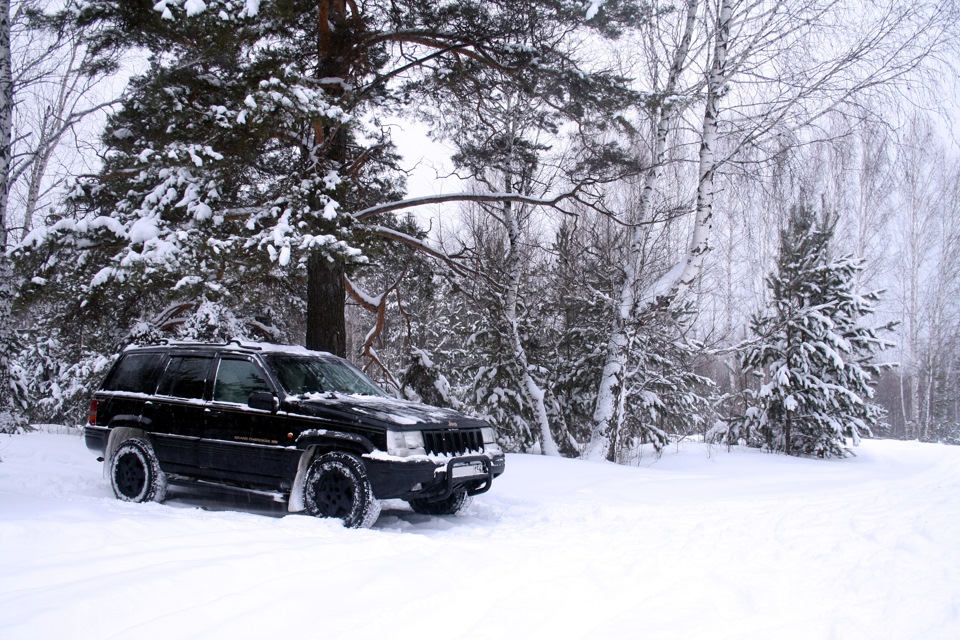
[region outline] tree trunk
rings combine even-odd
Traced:
[[[307,276],[306,345],[308,349],[326,351],[346,358],[346,327],[345,323],[346,295],[344,282],[345,268],[341,259],[332,260],[314,250],[308,261]],[[346,19],[346,3],[342,0],[318,0],[317,35],[318,78],[339,77],[345,79],[350,76],[348,53],[353,45],[349,38],[338,37],[344,27]],[[327,158],[338,172],[346,164],[348,151],[344,132],[316,122],[314,128],[317,147],[325,143],[329,146]],[[326,90],[332,94],[342,91],[338,86],[331,86]],[[335,136],[332,142],[326,139]]]
[[[13,432],[20,422],[10,358],[14,350],[14,340],[15,334],[12,321],[12,311],[14,296],[14,282],[12,262],[6,251],[8,239],[8,206],[10,186],[13,92],[10,40],[10,27],[9,0],[0,0],[0,432]]]
[[[521,234],[520,223],[512,202],[505,202],[503,206],[504,223],[507,228],[508,245],[507,266],[507,289],[505,293],[505,311],[507,324],[511,333],[512,357],[522,376],[521,392],[528,405],[534,410],[540,434],[541,450],[544,455],[559,456],[559,452],[551,431],[545,403],[545,391],[541,389],[531,374],[527,355],[519,334],[519,322],[517,316],[517,305],[521,275],[524,266],[520,246]],[[512,189],[512,180],[508,173],[506,182],[508,191]]]
[[[322,254],[315,252],[308,260],[308,278],[306,348],[313,350],[326,351],[341,357],[346,357],[345,296],[344,269],[342,262],[332,261]]]
[[[786,412],[784,428],[784,453],[789,456],[791,453],[791,443],[792,417],[793,413],[791,409],[786,408]],[[790,364],[792,353],[792,332],[788,321],[786,336],[786,365],[789,370]]]
[[[648,229],[642,225],[635,228],[624,263],[624,275],[619,298],[605,352],[604,366],[598,388],[593,418],[594,423],[586,457],[603,457],[608,460],[615,460],[616,436],[613,432],[622,421],[624,375],[627,363],[629,337],[628,332],[635,317],[638,280],[638,262]],[[667,138],[673,128],[677,114],[673,102],[681,74],[686,63],[696,19],[698,0],[687,0],[684,33],[674,54],[657,117],[654,143],[650,156],[650,166],[646,173],[638,207],[638,221],[645,222],[649,218],[654,194],[660,182]]]
[[[926,379],[924,393],[924,410],[922,414],[919,440],[926,442],[932,441],[931,430],[934,418],[934,396],[936,392],[935,379],[940,365],[934,355],[935,351],[939,351],[940,343],[938,325],[933,324],[933,335],[928,346],[925,361]]]

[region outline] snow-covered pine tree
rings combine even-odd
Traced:
[[[363,206],[371,202],[347,187],[344,150],[337,158],[330,145],[365,155],[365,165],[352,168],[351,177],[366,169],[389,176],[389,144],[358,148],[350,131],[340,131],[349,119],[336,90],[317,74],[316,23],[284,3],[97,2],[86,3],[76,18],[82,23],[102,25],[91,47],[144,46],[152,53],[149,69],[130,83],[120,111],[111,118],[103,139],[108,149],[101,173],[80,183],[72,198],[76,210],[28,239],[27,246],[39,247],[48,238],[61,250],[41,266],[41,274],[62,291],[72,287],[83,309],[109,310],[129,326],[162,311],[170,302],[191,301],[198,310],[205,302],[232,308],[237,316],[272,306],[290,293],[282,283],[299,281],[318,258],[323,264],[344,265],[360,259],[361,241],[354,235],[352,216],[341,208]]]
[[[544,403],[545,393],[531,399],[526,383],[542,384],[542,377],[531,369],[528,348],[536,335],[540,319],[529,314],[525,289],[529,282],[530,256],[519,259],[518,236],[511,238],[502,221],[517,212],[512,206],[502,211],[498,206],[488,208],[471,208],[462,212],[462,230],[457,239],[468,258],[467,267],[478,275],[458,279],[464,311],[457,326],[466,349],[460,364],[469,373],[462,382],[466,386],[463,399],[475,412],[486,416],[497,427],[502,440],[510,451],[532,451],[542,439],[541,424],[536,402]]]
[[[582,215],[562,220],[549,250],[552,259],[545,275],[542,316],[550,318],[542,341],[554,346],[552,350],[553,360],[546,365],[552,370],[551,385],[567,427],[578,448],[590,438],[596,389],[603,367],[603,353],[606,329],[610,321],[607,293],[612,287],[610,270],[607,266],[609,248],[603,233],[611,227],[600,223],[600,219],[586,212]]]
[[[833,258],[830,251],[837,217],[824,213],[818,216],[809,206],[792,207],[786,226],[781,231],[777,269],[766,279],[772,295],[772,310],[755,317],[751,325],[757,340],[743,355],[742,365],[759,379],[759,388],[746,390],[746,414],[732,421],[727,437],[731,440],[743,439],[749,444],[796,455],[846,456],[848,440],[855,445],[881,423],[882,411],[872,403],[874,377],[884,367],[874,361],[874,354],[892,344],[879,336],[888,326],[872,327],[865,324],[881,292],[857,293],[853,287],[863,262],[850,256]]]
[[[16,357],[16,364],[22,375],[23,383],[30,401],[25,411],[30,424],[80,425],[86,420],[86,408],[89,401],[90,390],[101,381],[114,359],[89,350],[79,350],[76,343],[62,344],[57,333],[46,328],[40,329],[21,330],[21,347]]]
[[[464,409],[476,415],[475,404],[465,397],[471,378],[471,367],[479,355],[467,341],[476,317],[474,308],[465,297],[454,275],[449,270],[436,268],[435,264],[420,259],[411,265],[410,276],[397,296],[390,301],[390,313],[402,321],[387,325],[384,350],[392,353],[399,370],[400,392],[405,398],[439,406]]]
[[[556,360],[548,365],[558,403],[571,432],[584,444],[590,441],[596,386],[604,371],[604,349],[610,320],[615,311],[611,303],[618,281],[607,265],[615,263],[623,250],[624,228],[609,220],[586,215],[560,225],[553,249],[554,261],[550,268],[545,308],[539,315],[552,318],[551,330],[541,339],[556,346]],[[624,409],[610,431],[612,459],[624,463],[637,454],[639,445],[651,443],[658,451],[676,435],[684,435],[701,430],[700,419],[706,412],[713,386],[710,380],[696,373],[696,364],[703,346],[685,337],[692,309],[688,305],[639,316],[629,326],[625,348],[624,384],[618,389],[619,401]],[[643,265],[645,271],[655,273],[664,266],[662,258],[650,256]]]
[[[477,346],[484,345],[488,363],[476,381],[486,398],[493,399],[496,413],[508,412],[510,425],[500,422],[502,435],[511,434],[523,441],[522,450],[537,442],[544,455],[559,455],[554,432],[566,431],[558,424],[550,425],[548,391],[530,352],[529,318],[525,317],[531,259],[529,229],[534,208],[517,203],[505,202],[498,205],[484,205],[479,215],[498,224],[490,232],[495,242],[479,242],[473,252],[475,268],[485,276],[475,282],[480,285],[478,300],[486,317],[483,329],[477,335]],[[482,98],[470,113],[477,116],[464,118],[471,126],[460,123],[458,141],[460,148],[454,159],[458,166],[466,168],[487,190],[539,195],[550,187],[539,180],[541,157],[548,149],[537,137],[554,124],[537,97],[502,82],[488,100]]]
[[[536,69],[555,103],[575,107],[615,87],[615,82],[596,83],[537,33],[559,25],[574,30],[583,24],[584,7],[575,0],[460,0],[438,4],[427,0],[353,3],[340,0],[206,0],[90,0],[79,5],[78,24],[95,26],[94,52],[136,45],[151,53],[149,70],[131,82],[121,108],[107,126],[104,169],[77,186],[74,212],[30,237],[27,246],[38,247],[46,237],[75,250],[57,256],[57,266],[41,259],[43,279],[68,264],[75,289],[92,310],[133,301],[151,315],[175,301],[214,299],[232,307],[257,283],[272,279],[282,286],[265,288],[268,305],[275,297],[296,298],[287,305],[304,311],[307,346],[345,354],[344,276],[362,260],[364,243],[376,236],[396,237],[369,205],[397,200],[402,192],[388,131],[379,119],[400,110],[411,117],[424,110],[423,95],[455,97],[450,85],[484,86],[479,74],[490,67],[505,73]],[[645,16],[644,2],[611,2],[590,24],[614,35],[618,24]]]

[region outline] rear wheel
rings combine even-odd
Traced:
[[[354,455],[341,452],[332,452],[320,456],[312,462],[307,472],[304,489],[304,504],[307,512],[311,515],[319,517],[340,519],[347,528],[368,528],[375,522],[380,512],[380,502],[375,498],[363,463]]]
[[[121,443],[112,456],[110,464],[110,475],[111,485],[117,498],[124,501],[135,502],[162,501],[165,496],[167,483],[165,474],[160,470],[159,462],[149,442],[141,438],[132,438]]]
[[[409,500],[410,505],[416,513],[427,515],[455,515],[467,507],[472,501],[472,497],[468,496],[465,488],[458,488],[451,495],[444,499],[433,501],[422,499]]]

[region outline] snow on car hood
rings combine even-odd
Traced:
[[[486,423],[474,418],[470,418],[456,411],[389,397],[326,392],[305,394],[298,396],[288,396],[287,401],[293,404],[291,410],[336,420],[347,420],[351,422],[375,422],[385,424],[400,430],[407,430],[415,426],[474,427],[486,426]]]

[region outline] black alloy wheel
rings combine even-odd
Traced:
[[[380,514],[380,504],[374,495],[363,463],[356,456],[343,452],[331,452],[317,457],[310,465],[304,486],[304,504],[308,513],[316,517],[340,519],[348,528],[365,528],[371,526]]]
[[[315,497],[318,513],[322,517],[343,518],[349,514],[353,507],[356,498],[351,479],[342,469],[334,468],[325,473],[319,478],[315,492]]]
[[[131,438],[121,443],[112,456],[110,464],[110,475],[111,485],[117,498],[129,502],[163,501],[166,490],[166,477],[160,469],[159,462],[149,442],[141,438]]]

